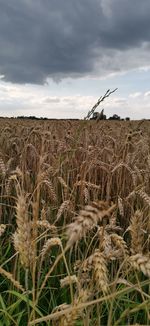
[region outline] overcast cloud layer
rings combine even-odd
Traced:
[[[30,83],[41,84],[45,82],[47,78],[52,78],[58,80],[67,76],[71,77],[90,76],[94,75],[103,76],[112,73],[150,65],[150,0],[39,0],[0,0],[0,75],[4,75],[4,80],[16,83]]]

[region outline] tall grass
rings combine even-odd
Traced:
[[[2,325],[70,325],[86,326],[103,325],[148,325],[150,321],[150,297],[149,293],[150,281],[150,147],[149,121],[136,122],[102,121],[98,123],[94,121],[22,121],[5,119],[0,121],[1,128],[0,145],[0,280],[1,287],[0,302],[0,321]]]

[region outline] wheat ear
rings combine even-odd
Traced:
[[[0,224],[0,235],[1,237],[4,232],[5,232],[6,226],[5,224]]]
[[[94,202],[90,205],[85,206],[85,209],[80,211],[79,215],[76,219],[75,222],[71,223],[68,227],[67,234],[69,238],[68,241],[67,246],[71,246],[76,242],[86,235],[86,233],[94,227],[98,222],[102,222],[102,221],[105,217],[109,217],[116,207],[116,205],[109,207],[108,203],[104,202],[100,202],[98,203]]]
[[[103,292],[103,293],[107,293],[108,291],[108,275],[107,266],[107,262],[103,253],[98,250],[95,250],[92,261],[93,263],[94,272],[93,276],[97,286],[99,290]]]
[[[25,290],[19,282],[14,279],[12,274],[8,272],[1,267],[0,268],[0,274],[4,275],[4,276],[12,282],[14,286],[23,292],[25,292]]]
[[[32,229],[31,222],[29,222],[28,213],[28,209],[25,196],[22,193],[18,198],[17,202],[16,211],[16,217],[17,229],[13,236],[15,250],[19,252],[20,259],[21,263],[24,267],[25,268],[29,268],[31,265],[34,258],[33,255],[33,248]]]
[[[144,275],[150,277],[150,258],[147,256],[145,256],[139,253],[139,254],[134,255],[129,257],[129,262],[133,268],[134,268],[139,271],[142,271]]]
[[[143,215],[141,211],[139,210],[137,210],[131,218],[130,224],[128,229],[130,230],[131,236],[131,252],[133,255],[138,253],[142,253],[143,249],[144,238],[143,227]]]

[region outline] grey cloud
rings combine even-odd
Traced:
[[[44,99],[44,103],[59,103],[60,102],[60,98],[56,97],[46,97],[48,98]]]
[[[140,59],[143,66],[149,64],[148,57],[148,47],[150,43],[150,1],[148,0],[88,0],[25,0],[0,0],[0,74],[5,76],[5,80],[20,83],[44,83],[48,77],[52,78],[56,81],[67,76],[76,77],[96,73],[97,68],[101,74],[131,68],[130,58],[123,60],[129,54],[125,51],[131,50],[130,56],[132,56],[132,49],[139,49],[139,54],[143,44],[147,44],[141,55],[134,66],[140,66]],[[99,66],[94,65],[99,61]],[[116,59],[114,63],[112,56]]]
[[[150,27],[150,4],[149,0],[139,1],[141,0],[130,1],[132,0],[104,0],[109,3],[110,14],[106,24],[102,26],[101,33],[101,44],[109,48],[120,49],[124,49],[131,48],[134,46],[140,46],[144,42],[150,41],[150,35],[149,31]]]

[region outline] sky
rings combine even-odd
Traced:
[[[128,116],[132,119],[150,119],[150,0],[17,0],[0,0],[0,116],[14,117],[21,115],[27,116],[34,115],[38,117],[58,118],[84,118],[95,103],[108,89],[119,89],[104,101],[98,110],[104,109],[106,117],[117,114],[123,118]]]

